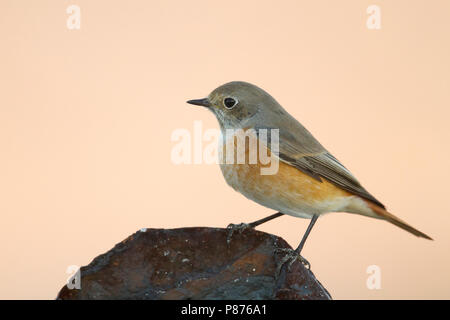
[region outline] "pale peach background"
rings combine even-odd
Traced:
[[[0,0],[0,207],[1,221],[0,244],[0,298],[53,299],[67,278],[66,269],[69,265],[86,265],[96,256],[142,227],[167,228],[190,226],[225,226],[231,222],[251,221],[269,215],[271,211],[247,200],[226,185],[217,165],[173,165],[170,160],[171,134],[177,128],[191,129],[194,120],[203,120],[204,128],[218,128],[213,115],[202,109],[185,104],[186,99],[203,97],[220,84],[233,80],[245,80],[265,88],[355,174],[366,187],[394,213],[435,238],[434,242],[419,239],[387,223],[358,216],[336,213],[320,219],[305,247],[304,254],[312,264],[314,273],[336,299],[450,298],[450,203],[449,199],[450,33],[450,1],[440,1],[128,1],[46,0],[34,1]],[[307,220],[282,217],[259,228],[283,237],[293,246],[297,245],[307,225]],[[67,30],[65,10],[71,3],[81,6],[81,30]],[[382,30],[368,30],[366,8],[372,4],[380,5],[382,12]],[[373,264],[380,266],[382,273],[382,290],[368,290],[366,268]]]

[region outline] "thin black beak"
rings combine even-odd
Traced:
[[[207,97],[202,99],[198,99],[192,100],[187,101],[188,104],[196,105],[206,107],[211,107],[211,105]]]

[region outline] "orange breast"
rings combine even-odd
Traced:
[[[305,211],[308,213],[320,213],[332,211],[339,211],[349,203],[349,197],[353,198],[350,193],[337,187],[324,179],[320,182],[292,166],[279,160],[278,165],[278,171],[272,175],[261,175],[261,168],[271,166],[269,165],[263,165],[258,157],[256,164],[248,164],[250,149],[246,143],[245,152],[246,163],[242,164],[221,164],[221,168],[224,176],[229,185],[249,198],[261,204],[276,210],[284,209]],[[229,139],[223,147],[224,155],[227,148],[234,148],[235,155],[237,152],[237,138]],[[263,152],[270,154],[270,150],[264,149]]]

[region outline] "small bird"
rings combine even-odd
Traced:
[[[220,125],[225,147],[236,146],[236,138],[227,134],[228,130],[240,130],[244,132],[252,130],[257,133],[264,129],[269,130],[278,129],[278,153],[271,149],[270,141],[265,144],[268,151],[273,153],[279,161],[278,171],[274,174],[264,175],[258,170],[263,164],[237,163],[220,163],[221,170],[228,184],[249,199],[278,212],[260,220],[248,224],[230,225],[231,235],[234,230],[241,230],[254,227],[285,214],[297,217],[312,219],[298,247],[294,250],[290,249],[280,251],[287,251],[282,263],[299,259],[310,268],[309,263],[300,254],[310,232],[320,215],[331,212],[347,212],[385,220],[419,237],[432,240],[429,236],[414,228],[387,211],[384,205],[368,192],[358,181],[351,172],[320,144],[304,126],[293,117],[270,95],[259,87],[246,82],[234,81],[225,84],[215,89],[206,98],[186,101],[187,103],[205,107],[214,113]],[[249,152],[248,147],[245,152]]]

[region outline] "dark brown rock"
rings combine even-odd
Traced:
[[[58,294],[58,299],[332,299],[327,291],[314,276],[312,272],[305,268],[299,261],[294,263],[289,270],[284,266],[279,275],[276,274],[276,266],[282,257],[282,253],[274,253],[275,248],[291,248],[283,239],[263,232],[252,230],[234,233],[231,242],[227,244],[228,229],[208,228],[182,228],[180,229],[148,229],[136,232],[106,253],[97,257],[87,266],[81,268],[81,289],[69,289],[65,285]]]

